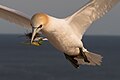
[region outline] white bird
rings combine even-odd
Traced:
[[[33,15],[31,19],[23,15],[24,14],[16,10],[0,5],[0,18],[7,20],[14,23],[18,24],[27,28],[32,28],[33,34],[32,33],[31,44],[34,40],[34,37],[36,33],[41,32],[45,35],[50,43],[56,48],[60,51],[63,52],[67,60],[69,60],[75,68],[79,68],[80,63],[81,64],[92,65],[101,65],[102,60],[102,56],[88,51],[84,46],[81,40],[85,31],[87,30],[92,23],[101,17],[112,8],[115,4],[119,2],[120,0],[90,0],[86,5],[72,15],[67,17],[63,19],[59,19],[51,16],[44,13],[37,13],[34,15]]]

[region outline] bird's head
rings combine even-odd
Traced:
[[[40,13],[36,13],[38,14],[33,15],[31,19],[32,33],[31,44],[34,40],[34,38],[36,34],[37,33],[43,29],[48,23],[48,16],[46,14]]]

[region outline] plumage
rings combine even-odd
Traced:
[[[120,0],[90,0],[90,2],[89,2],[83,7],[72,15],[66,18],[66,22],[67,20],[68,22],[74,30],[77,36],[81,38],[82,38],[83,35],[85,31],[89,28],[92,23],[101,17],[110,10],[111,10],[111,9],[114,5],[120,1]]]
[[[32,28],[32,30],[31,45],[34,41],[34,38],[37,33],[40,32],[45,35],[50,43],[56,48],[60,51],[63,52],[67,60],[69,60],[75,68],[78,68],[80,64],[89,65],[101,65],[102,60],[102,56],[98,54],[93,53],[87,50],[81,40],[84,33],[91,24],[95,21],[101,17],[111,9],[114,5],[120,1],[120,0],[90,0],[88,3],[79,10],[72,15],[67,17],[63,19],[59,19],[48,15],[44,13],[37,13],[34,15],[33,15],[31,19],[28,18],[22,15],[22,13],[13,9],[8,8],[1,5],[0,6],[0,18],[2,18],[11,22],[13,22],[20,25],[25,26],[28,28]]]
[[[19,25],[27,28],[32,28],[30,24],[30,19],[29,18],[25,16],[26,15],[21,12],[7,7],[2,5],[0,5],[0,18],[4,19],[11,22]]]

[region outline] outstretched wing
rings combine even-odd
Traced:
[[[88,27],[95,21],[101,17],[112,8],[115,4],[119,2],[120,0],[90,0],[84,7],[75,13],[73,15],[66,18],[66,22],[67,20],[68,22],[71,26],[72,28],[75,32],[78,37],[82,38],[82,36]]]
[[[27,17],[23,15],[23,13],[13,9],[0,5],[0,18],[7,20],[14,23],[22,26],[27,28],[31,28],[30,21],[31,20]]]

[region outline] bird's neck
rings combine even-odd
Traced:
[[[57,19],[53,17],[50,17],[49,15],[49,23],[46,25],[45,26],[42,30],[43,33],[49,33],[55,31],[55,30],[58,26],[59,25],[58,22],[59,24],[59,19]]]

